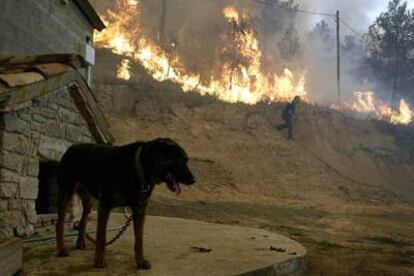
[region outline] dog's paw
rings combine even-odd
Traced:
[[[62,249],[58,250],[57,256],[60,257],[65,257],[69,256],[69,254],[67,250],[68,249],[63,248],[65,249]]]
[[[86,249],[86,244],[85,240],[77,240],[75,247],[75,249],[84,250]]]
[[[147,270],[151,269],[151,263],[149,261],[145,260],[141,261],[137,261],[137,265],[138,269],[143,270]]]
[[[104,258],[98,258],[100,259],[95,259],[94,263],[94,267],[97,268],[105,268],[107,266],[106,262]]]

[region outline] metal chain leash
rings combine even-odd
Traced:
[[[105,246],[108,246],[112,244],[120,238],[124,233],[130,225],[133,219],[133,218],[131,215],[126,221],[125,223],[114,237],[110,240],[105,243]],[[95,239],[87,233],[86,232],[86,236],[88,240],[92,242],[92,243],[96,245],[96,239]]]

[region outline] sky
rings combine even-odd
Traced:
[[[303,9],[311,10],[316,12],[329,13],[334,13],[339,9],[341,18],[343,20],[360,32],[366,32],[368,28],[379,14],[386,10],[389,0],[297,0],[296,2],[300,4]],[[312,26],[323,18],[323,17],[308,15],[301,15],[305,18],[303,20]],[[409,8],[414,9],[414,0],[407,0]],[[328,22],[333,19],[325,18]]]
[[[374,20],[378,14],[382,11],[386,9],[389,1],[387,0],[378,0],[374,1],[377,2],[377,7],[374,8],[369,14],[370,17]],[[407,0],[408,6],[411,10],[412,9],[414,8],[414,0]]]

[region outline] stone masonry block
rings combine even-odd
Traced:
[[[1,199],[3,200],[0,200],[0,212],[3,212],[8,210],[9,208],[9,200],[5,199]]]
[[[58,117],[58,113],[54,110],[47,108],[43,108],[41,109],[40,110],[40,115],[41,115],[46,118],[51,119],[57,119]]]
[[[94,142],[92,138],[89,136],[82,135],[79,141],[81,143],[90,143]]]
[[[47,119],[43,116],[39,114],[33,114],[33,116],[32,117],[34,122],[42,123],[46,122]]]
[[[18,183],[20,180],[20,174],[17,173],[13,171],[3,168],[1,168],[0,171],[0,183],[7,182]]]
[[[75,143],[79,143],[82,139],[82,132],[81,128],[69,125],[67,125],[66,128],[66,138],[71,141]]]
[[[35,224],[37,221],[37,215],[35,207],[35,201],[33,200],[25,200],[23,204],[23,210],[26,217],[29,223]]]
[[[58,122],[51,120],[49,120],[45,125],[47,134],[53,137],[62,138],[64,137],[65,133],[63,125]]]
[[[66,122],[75,125],[80,125],[80,118],[79,114],[76,113],[64,108],[60,108],[59,113],[60,118],[62,121],[66,123]]]
[[[4,149],[8,150],[8,151],[24,155],[28,154],[29,149],[28,146],[28,139],[24,136],[20,134],[19,134],[6,131],[3,134],[3,145]]]
[[[69,141],[61,139],[45,136],[41,136],[40,142],[38,150],[39,150],[39,154],[44,158],[55,161],[60,161],[61,158],[64,152],[69,148],[71,144]]]
[[[38,133],[45,134],[46,132],[46,128],[43,123],[39,123],[39,122],[32,121],[31,126],[31,130]]]
[[[4,115],[4,119],[5,129],[11,132],[14,132],[22,134],[26,136],[28,136],[30,132],[29,124],[30,123],[19,118],[16,114],[12,113],[11,113]]]
[[[72,108],[74,104],[73,103],[71,100],[71,99],[63,97],[64,94],[70,93],[68,92],[64,93],[59,93],[60,96],[62,96],[56,99],[56,103],[60,106],[65,108],[70,109]]]
[[[58,111],[60,107],[56,104],[54,103],[48,103],[48,107],[53,110],[56,111]]]
[[[20,182],[20,197],[24,199],[36,199],[38,194],[38,179],[33,177],[22,177],[21,181]]]
[[[16,172],[20,174],[22,171],[24,161],[24,157],[18,154],[13,153],[5,151],[0,151],[0,168],[5,168]]]
[[[32,159],[28,161],[27,168],[27,173],[30,177],[31,176],[37,177],[39,173],[39,160],[36,159]]]
[[[30,120],[31,122],[31,114],[30,114],[27,112],[23,111],[19,111],[18,114],[18,116],[21,120],[29,122]]]
[[[16,183],[1,182],[0,185],[0,198],[13,198],[17,196],[18,186],[18,184]]]
[[[15,199],[11,200],[9,207],[10,210],[23,210],[24,206],[24,200],[22,199]]]

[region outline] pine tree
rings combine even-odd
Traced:
[[[391,87],[392,97],[395,105],[397,98],[397,91],[404,91],[408,86],[410,91],[413,85],[412,74],[414,67],[414,12],[407,9],[407,3],[400,0],[391,0],[388,6],[388,10],[380,14],[372,26],[370,26],[368,34],[365,36],[367,49],[369,54],[366,60],[366,64],[371,71],[371,74],[381,81],[387,87]]]

